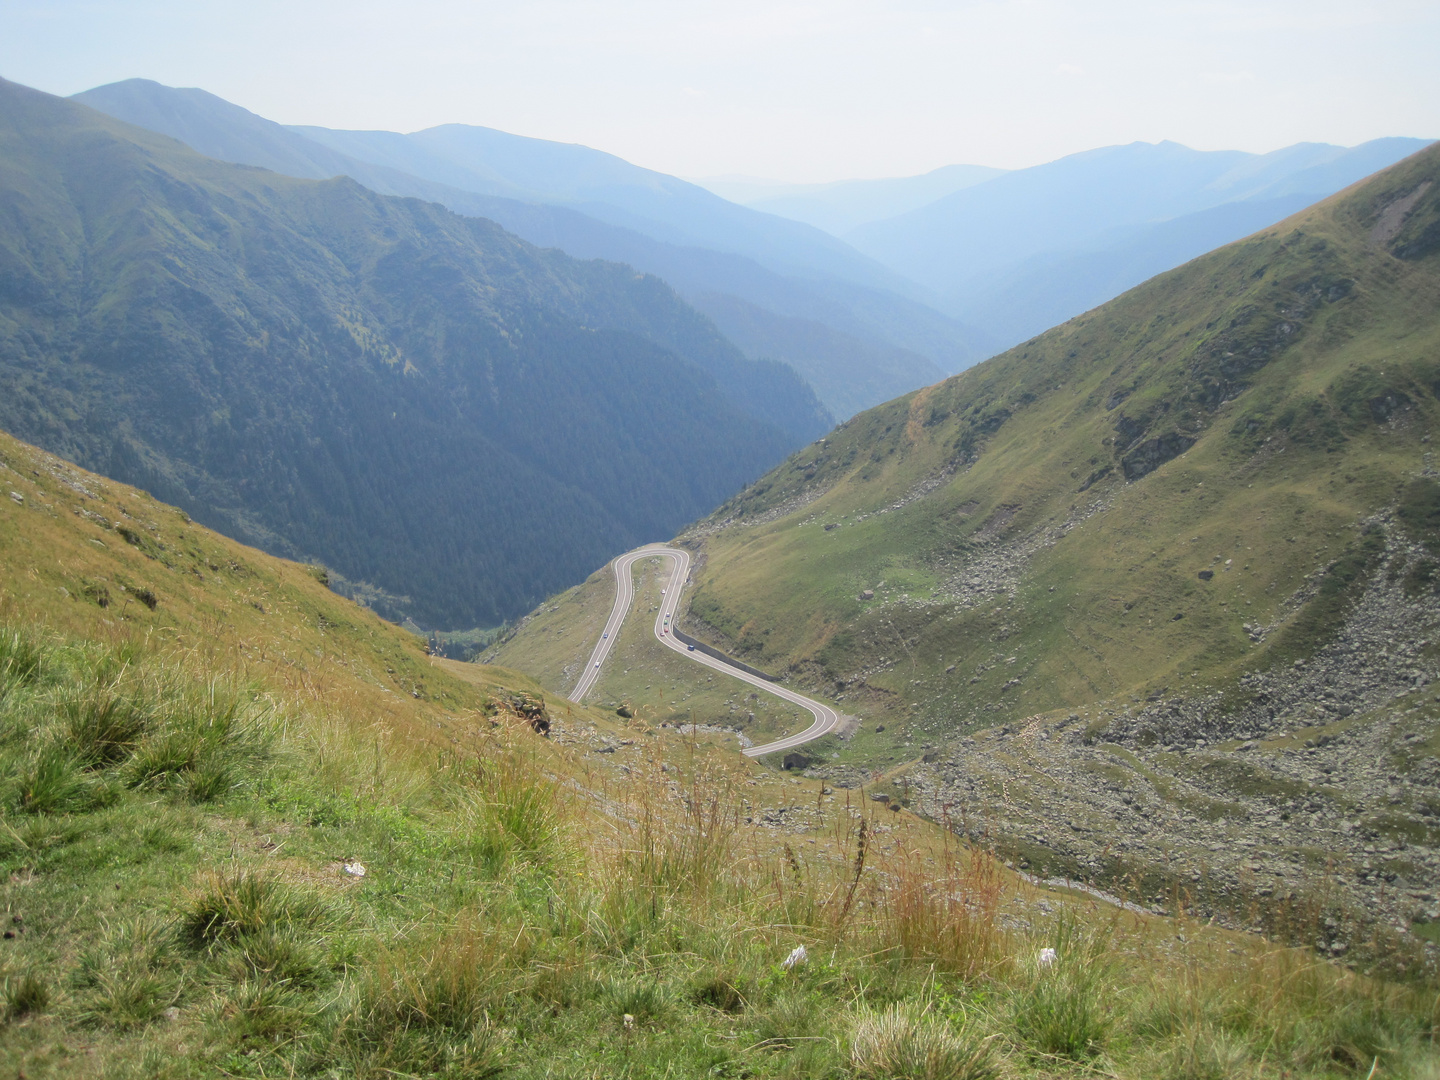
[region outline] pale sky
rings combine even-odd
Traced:
[[[199,86],[278,122],[406,131],[459,121],[607,150],[641,165],[688,177],[739,174],[803,182],[914,174],[953,162],[1020,168],[1102,145],[1171,139],[1196,148],[1265,151],[1304,140],[1350,145],[1383,135],[1440,137],[1440,0],[921,0],[808,2],[737,0],[529,0],[524,3],[445,0],[0,0],[0,76],[61,95],[137,75],[174,86]]]

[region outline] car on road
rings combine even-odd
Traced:
[[[688,645],[687,647],[687,651],[695,651],[695,646],[693,645]]]
[[[602,632],[602,639],[608,639],[608,631],[604,631],[606,632]]]
[[[599,669],[601,665],[600,662],[596,662],[595,667],[597,669]]]

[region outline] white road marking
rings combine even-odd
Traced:
[[[691,652],[684,643],[663,632],[677,609],[684,584],[688,578],[690,559],[688,552],[656,543],[618,556],[612,564],[616,580],[616,597],[609,618],[576,686],[569,697],[579,703],[593,687],[634,599],[632,569],[636,560],[657,556],[672,559],[674,567],[668,584],[662,593],[662,601],[653,626],[654,637],[663,645],[697,663],[742,681],[807,710],[815,717],[814,722],[801,732],[773,742],[743,750],[746,756],[757,757],[803,745],[835,730],[841,722],[841,716],[829,706],[725,663],[697,650]]]

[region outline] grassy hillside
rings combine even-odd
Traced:
[[[778,364],[751,362],[661,281],[620,266],[538,250],[486,221],[459,217],[434,204],[379,196],[345,179],[305,181],[215,161],[74,103],[0,81],[0,428],[157,493],[224,532],[282,555],[322,559],[388,613],[439,629],[493,626],[635,543],[665,535],[704,512],[829,422],[800,378]],[[694,451],[678,458],[665,448],[682,442]]]
[[[966,832],[994,837],[1022,866],[1122,885],[1154,901],[1183,884],[1205,910],[1243,926],[1264,925],[1277,896],[1295,895],[1319,877],[1356,918],[1434,935],[1440,869],[1440,712],[1434,699],[1440,614],[1435,582],[1440,496],[1429,439],[1440,410],[1440,152],[1432,148],[1279,226],[1193,262],[964,374],[856,417],[731,501],[685,536],[698,555],[689,629],[868,720],[855,737],[812,746],[817,774],[851,782],[880,773],[921,810],[964,818]],[[504,655],[523,669],[533,645],[521,630]],[[1334,930],[1320,943],[1342,955],[1362,931]]]
[[[549,738],[532,731],[539,690],[514,672],[425,658],[417,640],[324,589],[313,568],[277,560],[208,532],[147,495],[0,436],[0,1070],[24,1077],[724,1077],[948,1078],[1102,1073],[1121,1077],[1434,1075],[1432,995],[1363,977],[1295,950],[1111,905],[1070,890],[1039,891],[905,810],[765,770],[705,741],[549,700]]]

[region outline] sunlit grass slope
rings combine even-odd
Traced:
[[[1120,909],[1078,894],[1042,894],[912,815],[814,783],[771,776],[730,752],[551,700],[548,740],[524,721],[539,688],[505,669],[428,661],[416,640],[324,589],[313,571],[228,542],[146,496],[3,437],[0,464],[0,1072],[24,1077],[880,1077],[1433,1075],[1434,1000],[1418,990],[1376,983],[1290,949]]]
[[[697,624],[745,658],[847,698],[861,712],[908,716],[930,733],[951,733],[1076,704],[1218,685],[1243,671],[1308,657],[1335,627],[1348,584],[1373,572],[1376,552],[1364,529],[1373,514],[1397,510],[1392,532],[1431,543],[1439,488],[1431,478],[1431,442],[1440,387],[1440,150],[1431,149],[1263,233],[1205,256],[959,376],[858,416],[748,489],[690,533],[704,556],[691,609]]]

